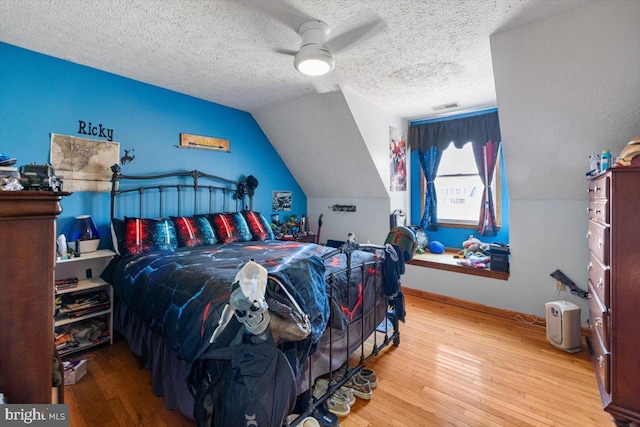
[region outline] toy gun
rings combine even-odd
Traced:
[[[571,293],[585,299],[589,298],[588,297],[588,292],[582,290],[570,279],[563,273],[559,270],[556,270],[549,275],[562,283],[571,289]]]

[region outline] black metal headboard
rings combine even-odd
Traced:
[[[222,200],[222,206],[217,211],[222,212],[227,211],[227,203],[228,199],[235,201],[235,211],[246,208],[253,210],[253,197],[255,189],[258,185],[257,179],[250,174],[246,179],[238,181],[231,180],[202,172],[197,170],[187,171],[179,171],[156,175],[124,175],[120,173],[121,168],[117,163],[111,167],[112,173],[111,207],[110,216],[112,220],[116,217],[116,201],[118,195],[138,193],[138,216],[143,217],[144,195],[151,192],[155,194],[159,202],[158,216],[163,217],[163,201],[165,200],[167,191],[176,193],[177,206],[174,207],[172,214],[182,215],[182,190],[187,190],[192,194],[193,204],[193,214],[201,213],[198,204],[203,200],[200,193],[205,192],[204,198],[208,200],[208,214],[215,211],[214,201]],[[147,185],[122,189],[120,183],[125,180],[147,181],[151,184],[153,180],[162,180],[166,181],[171,178],[191,178],[185,182],[153,185]],[[245,207],[245,199],[250,203]]]

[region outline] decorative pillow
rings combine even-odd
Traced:
[[[249,241],[252,241],[252,236],[246,221],[240,212],[236,212],[232,213],[217,213],[208,215],[209,221],[214,229],[219,241],[226,243]]]
[[[252,235],[252,239],[258,241],[271,240],[275,239],[274,234],[267,219],[260,212],[256,212],[247,210],[243,210],[242,213],[248,225],[250,231]]]
[[[122,255],[125,251],[125,246],[124,242],[125,238],[125,220],[114,218],[111,223],[111,234],[113,250],[119,255]]]
[[[171,220],[165,219],[149,219],[125,217],[125,227],[124,256],[137,255],[154,251],[172,251],[176,249],[177,245],[177,238],[174,224]]]
[[[178,247],[192,247],[213,245],[217,243],[217,239],[213,229],[207,218],[202,216],[190,217],[173,217],[172,215],[171,220],[175,223]]]

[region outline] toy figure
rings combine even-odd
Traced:
[[[464,247],[465,256],[471,253],[478,252],[484,252],[489,249],[489,244],[481,242],[480,240],[471,235],[470,234],[468,239],[462,243],[463,249]]]

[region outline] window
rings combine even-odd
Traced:
[[[483,185],[478,173],[474,157],[472,144],[467,143],[459,150],[451,143],[443,152],[437,172],[435,184],[437,199],[437,210],[438,224],[442,226],[467,227],[476,228],[479,220],[483,189]],[[500,196],[497,185],[500,181],[500,169],[498,160],[492,184],[497,226],[500,226]],[[423,174],[423,185],[422,198],[424,201],[424,190],[426,186]]]

